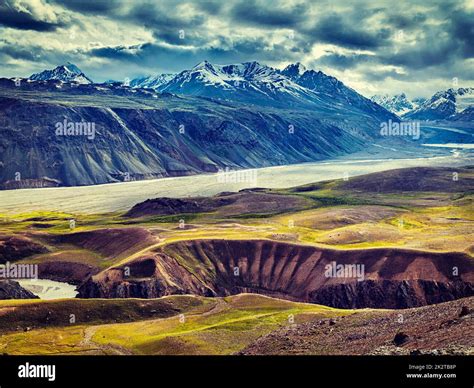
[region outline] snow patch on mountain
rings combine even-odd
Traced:
[[[136,78],[130,81],[129,86],[135,88],[147,88],[156,89],[170,81],[175,75],[170,73],[166,73],[162,74],[152,75]]]
[[[308,70],[299,62],[287,66],[283,69],[277,69],[254,61],[235,64],[221,65],[213,64],[206,60],[199,63],[189,70],[185,70],[173,76],[167,75],[158,75],[154,77],[160,81],[155,84],[149,83],[155,91],[203,97],[284,108],[298,108],[315,109],[324,113],[341,110],[360,111],[386,118],[392,115],[379,105],[364,97],[335,78],[327,75],[320,71]],[[130,86],[135,87],[144,87],[147,77],[131,81]]]
[[[467,109],[470,109],[474,104],[474,88],[469,87],[467,88],[453,88],[435,93],[432,97],[415,109],[407,114],[405,115],[411,119],[432,120],[444,119],[449,120],[456,120],[459,115]],[[464,115],[461,117],[470,117],[465,115]]]
[[[65,64],[58,66],[51,70],[45,70],[39,73],[32,74],[28,80],[39,81],[58,80],[64,82],[74,82],[80,84],[91,84],[94,82],[89,78],[75,65],[69,62]]]
[[[404,92],[393,96],[387,94],[381,95],[375,95],[371,97],[371,100],[382,106],[388,110],[400,116],[401,116],[418,107],[423,101],[419,99],[415,100],[409,100]]]

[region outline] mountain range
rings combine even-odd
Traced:
[[[386,95],[376,95],[371,98],[373,101],[401,117],[414,120],[438,120],[461,121],[472,121],[474,118],[473,112],[474,106],[474,88],[469,87],[467,88],[452,88],[435,93],[432,97],[427,99],[420,98],[409,100],[404,93],[392,96]]]
[[[233,100],[264,105],[310,108],[315,105],[329,109],[335,104],[355,107],[378,114],[381,106],[400,117],[405,117],[410,119],[431,120],[445,119],[450,120],[472,120],[472,107],[474,103],[474,88],[450,89],[438,92],[429,99],[421,98],[410,99],[403,93],[392,96],[386,94],[373,96],[370,100],[364,97],[335,78],[318,71],[307,69],[300,63],[291,64],[281,70],[254,62],[222,66],[203,61],[189,70],[185,70],[177,74],[161,74],[133,79],[130,83],[130,87],[149,88],[162,92],[210,97],[211,98]]]
[[[139,88],[149,87],[161,92],[168,92],[176,94],[199,96],[222,100],[228,100],[277,107],[282,107],[296,109],[314,109],[332,111],[335,105],[351,110],[362,110],[374,115],[386,116],[387,112],[378,105],[364,97],[335,78],[327,75],[320,71],[308,70],[300,63],[292,64],[281,70],[255,62],[248,62],[223,66],[204,61],[191,68],[175,75],[169,74],[160,74],[148,77],[134,79],[130,82],[130,86]]]
[[[459,120],[470,121],[474,119],[473,111],[474,103],[474,88],[459,88],[457,89],[451,88],[447,90],[438,92],[418,107],[404,116],[410,119],[429,120]]]
[[[0,188],[84,185],[211,172],[226,168],[252,168],[308,162],[333,158],[357,152],[371,152],[376,149],[405,150],[418,146],[408,139],[401,137],[385,137],[380,134],[380,123],[400,120],[395,114],[320,71],[308,70],[298,62],[280,70],[254,62],[223,66],[204,61],[175,75],[168,74],[145,77],[127,82],[94,83],[76,66],[70,63],[33,75],[28,79],[0,79],[0,122],[2,129],[0,144]],[[95,132],[88,135],[57,136],[57,123],[93,125]]]
[[[420,98],[412,100],[408,99],[405,93],[395,95],[391,96],[387,94],[381,95],[375,95],[371,97],[371,100],[382,106],[388,110],[400,116],[413,110],[419,107],[425,100],[425,99]]]
[[[458,120],[471,121],[474,102],[474,88],[453,88],[438,92],[428,99],[420,98],[410,99],[403,93],[391,96],[387,94],[373,96],[367,99],[335,78],[327,75],[320,71],[308,70],[300,63],[291,64],[282,70],[261,64],[255,61],[228,65],[217,65],[203,60],[191,69],[176,74],[166,73],[139,77],[125,82],[107,81],[108,84],[122,85],[140,89],[152,89],[160,93],[167,92],[175,94],[197,96],[277,107],[306,108],[314,108],[331,110],[335,104],[346,104],[345,108],[355,107],[372,113],[384,115],[382,107],[400,117],[424,120]],[[88,77],[75,65],[69,62],[52,69],[33,74],[29,77],[30,81],[56,80],[81,84],[93,84],[92,80]]]

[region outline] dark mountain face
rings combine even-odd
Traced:
[[[308,162],[336,157],[366,149],[376,142],[405,142],[399,139],[381,139],[380,123],[397,117],[343,84],[335,78],[305,68],[300,64],[291,65],[282,71],[254,62],[219,67],[206,61],[174,76],[150,77],[143,81],[146,88],[137,87],[138,81],[132,86],[115,83],[93,84],[75,65],[67,64],[16,82],[0,78],[0,121],[2,129],[0,144],[0,189],[34,187],[84,185],[211,172],[226,168],[251,168]]]
[[[472,121],[472,109],[474,105],[474,88],[462,88],[454,89],[452,88],[447,90],[435,93],[431,98],[425,101],[416,109],[409,112],[404,116],[405,118],[423,120],[441,120],[464,121]]]
[[[297,63],[288,65],[285,69],[281,71],[281,73],[291,79],[293,79],[300,76],[305,73],[307,69],[300,63],[298,61]]]
[[[317,94],[322,99],[326,101],[331,101],[332,105],[339,103],[347,109],[357,109],[363,112],[383,118],[387,119],[397,117],[390,113],[384,108],[369,99],[364,97],[352,89],[346,86],[334,77],[329,76],[320,71],[308,70],[302,71],[301,67],[297,65],[293,65],[293,67],[288,67],[284,70],[295,83]]]
[[[474,105],[469,107],[468,107],[462,111],[456,114],[452,119],[453,121],[457,121],[470,122],[474,121]]]
[[[0,116],[2,131],[0,142],[0,180],[3,188],[42,187],[44,182],[54,182],[54,185],[82,185],[211,172],[216,172],[220,168],[249,168],[298,163],[325,159],[361,150],[379,138],[379,119],[368,115],[353,115],[351,111],[341,110],[336,118],[333,114],[308,110],[280,109],[159,93],[149,90],[102,84],[80,85],[55,81],[22,82],[19,87],[12,81],[3,79],[0,83]],[[14,185],[18,176],[22,185]],[[72,122],[72,133],[67,132]]]

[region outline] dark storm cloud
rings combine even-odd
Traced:
[[[460,46],[461,52],[464,57],[469,58],[474,57],[474,12],[462,12],[458,10],[452,13],[450,20],[451,21],[449,31],[453,39],[453,44],[459,44]]]
[[[438,42],[434,41],[428,45],[421,45],[411,48],[402,50],[398,52],[391,52],[380,54],[378,58],[379,62],[388,65],[396,65],[403,66],[410,69],[419,69],[442,65],[447,65],[455,61],[458,56],[458,48],[453,46],[452,42],[449,40],[445,40]]]
[[[323,17],[312,29],[308,31],[308,36],[315,40],[336,45],[343,47],[361,49],[374,49],[385,44],[391,34],[390,30],[385,28],[372,32],[367,31],[359,21],[358,25],[349,20],[345,20],[343,16],[338,14],[334,14]]]
[[[368,81],[373,82],[382,82],[388,78],[394,79],[397,80],[401,80],[405,81],[410,79],[409,78],[406,74],[402,74],[397,72],[394,70],[385,70],[387,71],[369,72],[367,73],[366,78]]]
[[[352,54],[348,55],[338,54],[330,54],[322,56],[315,62],[320,65],[332,67],[343,70],[344,69],[354,67],[362,63],[370,62],[375,60],[374,56],[363,54]]]
[[[11,2],[7,1],[3,3],[0,3],[0,25],[21,30],[32,30],[41,32],[48,31],[54,31],[59,27],[63,26],[63,23],[54,23],[42,20],[36,19],[32,14],[22,10],[17,9]]]
[[[224,2],[220,0],[204,0],[196,2],[197,7],[206,13],[210,15],[216,15],[220,13],[223,8],[224,4]]]
[[[120,0],[97,0],[93,1],[77,0],[53,0],[54,3],[62,7],[75,11],[82,13],[89,13],[102,15],[107,14],[115,14],[126,1]]]
[[[14,59],[17,61],[27,61],[34,64],[51,64],[55,64],[47,67],[51,68],[69,61],[77,61],[85,59],[77,53],[72,56],[70,53],[64,53],[52,50],[48,50],[48,48],[39,46],[23,47],[12,45],[5,45],[3,38],[0,42],[0,63],[2,63],[2,69],[6,67],[18,67],[17,63],[9,64],[9,60]],[[18,74],[17,70],[12,76],[28,76],[37,71],[38,70],[43,70],[43,68],[38,68],[23,74]]]
[[[11,46],[5,46],[0,50],[0,54],[1,62],[5,62],[8,57],[18,59],[24,60],[33,61],[37,60],[40,54],[40,50],[34,50],[30,48],[26,49],[26,48]]]
[[[417,39],[416,45],[402,45],[398,50],[387,50],[379,52],[377,57],[380,63],[403,66],[407,68],[416,70],[424,68],[430,68],[438,66],[450,66],[457,61],[472,57],[473,24],[463,17],[464,15],[452,15],[453,19],[448,20],[435,27],[425,25]],[[410,33],[405,33],[403,39],[409,40],[413,38]]]
[[[216,46],[204,47],[197,47],[193,49],[186,48],[179,46],[171,46],[154,43],[148,43],[140,45],[127,47],[124,46],[92,49],[85,54],[96,57],[122,61],[156,69],[156,64],[159,63],[161,69],[177,72],[193,66],[202,61],[203,58],[215,63],[231,63],[251,61],[255,59],[255,55],[256,51],[261,51],[266,53],[259,60],[266,61],[274,61],[279,59],[279,54],[281,47],[276,46],[271,50],[267,50],[269,44],[257,39],[249,41],[235,42],[233,46],[225,49],[226,44],[217,44]]]
[[[181,46],[185,46],[190,45],[195,46],[199,46],[203,45],[207,43],[207,37],[199,35],[195,30],[191,29],[185,29],[168,28],[162,29],[153,32],[153,36],[157,39],[158,42],[164,42],[172,45]]]
[[[415,29],[427,20],[427,15],[418,12],[414,14],[407,14],[397,13],[387,14],[385,21],[391,26],[398,29],[407,30]]]
[[[207,19],[206,13],[201,12],[184,17],[180,14],[180,10],[176,6],[184,3],[179,1],[174,3],[170,2],[165,4],[151,3],[137,3],[125,14],[117,16],[125,22],[131,22],[145,27],[151,30],[157,42],[163,42],[172,45],[180,46],[187,45],[200,46],[205,45],[208,41],[209,37],[201,27]],[[211,3],[201,3],[203,9],[217,12],[218,7],[213,8]]]
[[[448,78],[454,75],[470,80],[474,78],[468,60],[474,57],[474,16],[472,7],[468,9],[465,2],[458,0],[412,0],[408,4],[391,0],[232,0],[90,0],[0,0],[0,58],[4,64],[1,69],[8,69],[17,61],[25,63],[24,69],[38,68],[38,64],[52,68],[60,61],[70,60],[88,64],[92,70],[90,76],[97,80],[114,78],[116,72],[125,78],[127,72],[155,73],[162,71],[178,71],[188,68],[205,59],[220,64],[255,60],[270,64],[284,64],[297,61],[330,72],[353,74],[362,82],[383,84],[384,80],[413,81]],[[73,29],[77,34],[78,40],[72,42],[69,35]],[[116,33],[121,39],[113,39]]]
[[[206,19],[204,14],[196,14],[184,17],[181,15],[176,7],[177,3],[169,2],[164,5],[155,3],[137,3],[127,14],[122,16],[125,20],[135,22],[139,25],[159,30],[173,28],[177,30],[184,28],[196,28],[203,24]]]
[[[285,28],[293,28],[306,19],[306,15],[308,8],[308,4],[299,4],[292,6],[283,8],[279,8],[270,2],[259,2],[254,0],[240,2],[231,8],[230,17],[235,21],[239,23],[260,26],[264,26]]]
[[[417,70],[430,68],[432,72],[434,67],[438,67],[440,73],[443,72],[443,68],[452,67],[455,63],[474,56],[474,13],[463,10],[455,9],[449,12],[443,9],[440,12],[437,25],[422,24],[428,18],[418,18],[420,25],[410,24],[410,28],[418,28],[420,30],[416,45],[403,46],[400,50],[388,50],[380,52],[377,57],[380,63],[403,66],[408,69]],[[416,32],[409,31],[405,33],[407,39],[413,38],[411,34]]]
[[[87,53],[91,55],[102,58],[106,58],[116,60],[124,60],[128,61],[139,60],[139,55],[133,51],[136,50],[141,51],[145,45],[140,45],[138,46],[132,46],[128,47],[124,46],[108,47],[93,48]]]

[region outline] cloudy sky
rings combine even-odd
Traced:
[[[141,75],[182,71],[206,59],[218,65],[256,60],[275,67],[282,67],[290,63],[301,62],[307,67],[323,71],[338,78],[366,96],[382,93],[394,94],[404,91],[411,97],[425,97],[439,90],[457,86],[474,86],[474,0],[339,0],[142,0],[0,0],[0,77],[25,76],[69,61],[77,64],[93,81],[120,80]]]

